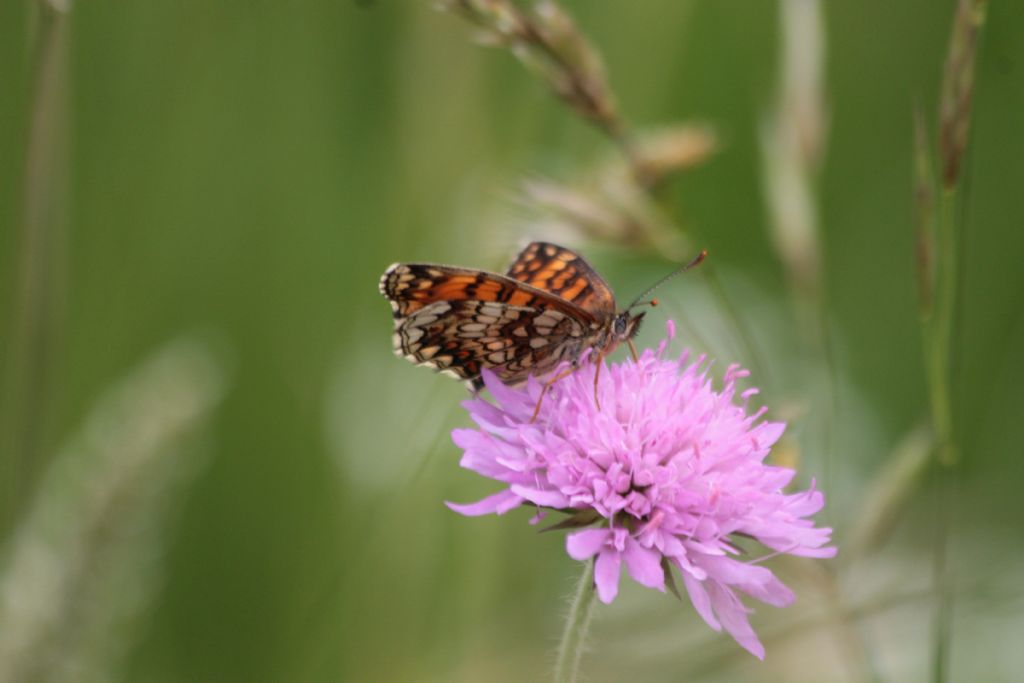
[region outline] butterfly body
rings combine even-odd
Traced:
[[[433,264],[401,263],[390,266],[381,278],[380,291],[391,303],[395,320],[394,345],[396,354],[481,387],[481,370],[490,369],[506,384],[519,384],[532,375],[545,375],[566,361],[576,368],[589,348],[595,358],[602,357],[635,335],[644,313],[618,312],[611,289],[581,256],[565,248],[542,242],[531,243],[522,251],[505,275],[479,270]]]

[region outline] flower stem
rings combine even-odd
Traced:
[[[585,645],[589,625],[593,609],[595,593],[593,582],[594,572],[594,562],[587,562],[578,583],[571,602],[558,652],[553,681],[557,683],[573,683],[578,680],[579,667]]]

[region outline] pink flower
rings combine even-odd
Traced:
[[[792,603],[795,595],[758,561],[741,557],[733,536],[752,537],[775,553],[830,558],[837,550],[828,546],[831,529],[815,527],[810,517],[824,506],[824,497],[816,488],[788,494],[782,492],[796,474],[793,470],[765,464],[765,458],[784,430],[784,423],[760,421],[765,408],[748,415],[747,403],[755,388],[737,394],[736,382],[749,373],[733,365],[726,370],[722,390],[714,391],[704,356],[690,363],[687,351],[677,361],[663,358],[668,339],[655,351],[646,349],[639,360],[612,364],[602,371],[598,388],[600,409],[594,401],[594,364],[588,364],[554,384],[545,396],[537,420],[530,422],[543,384],[533,377],[523,388],[510,388],[488,373],[483,376],[495,403],[477,397],[463,403],[479,428],[453,430],[453,441],[465,451],[460,465],[506,485],[500,492],[468,506],[448,503],[450,508],[464,515],[502,514],[525,503],[571,515],[560,526],[578,528],[567,536],[567,553],[576,560],[595,558],[595,583],[599,599],[609,604],[616,596],[622,566],[641,585],[665,591],[672,566],[678,571],[694,608],[715,631],[725,628],[744,648],[763,660],[765,650],[748,622],[748,611],[736,592],[779,607]]]

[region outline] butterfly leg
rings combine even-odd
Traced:
[[[633,361],[636,362],[639,360],[638,354],[634,343],[632,339],[627,340],[632,357]]]
[[[604,354],[599,354],[595,362],[596,364],[594,376],[594,383],[593,387],[594,391],[594,400],[597,411],[600,411],[600,404],[598,394],[598,383],[600,374],[603,364],[604,358]]]
[[[536,421],[544,397],[550,387],[556,382],[563,378],[567,377],[575,371],[577,367],[573,366],[564,370],[548,380],[543,385],[541,393],[538,398],[536,406],[530,421],[531,424]]]

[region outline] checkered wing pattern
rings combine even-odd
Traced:
[[[504,383],[517,384],[532,374],[545,374],[564,360],[575,360],[603,323],[589,312],[573,303],[514,279],[483,271],[428,264],[395,264],[387,270],[381,280],[381,292],[391,303],[395,319],[394,348],[398,355],[479,386],[481,369],[491,369]]]
[[[544,242],[532,242],[519,254],[507,272],[509,277],[555,295],[584,309],[600,319],[610,318],[616,311],[616,302],[612,291],[600,275],[579,255],[570,249]]]

